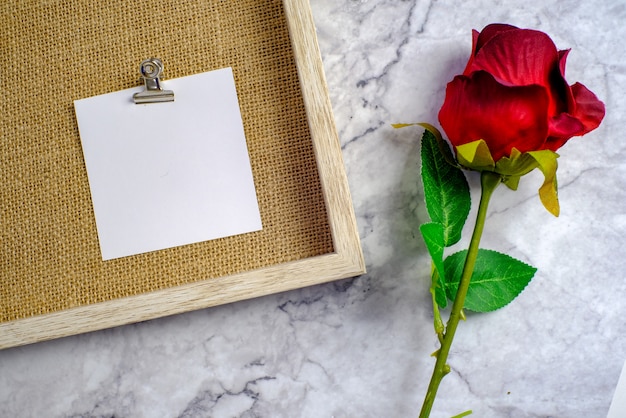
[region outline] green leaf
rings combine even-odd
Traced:
[[[434,270],[431,277],[432,281],[432,289],[434,289],[436,302],[443,310],[447,305],[447,300],[445,290],[445,273],[443,261],[444,249],[444,231],[442,225],[438,223],[427,223],[420,226],[420,231],[433,262]]]
[[[440,132],[432,125],[424,122],[416,124],[424,128],[434,136],[436,140],[440,150],[445,160],[451,165],[460,169],[463,167],[457,162],[452,153],[450,148],[447,143],[443,138]]]
[[[426,207],[432,222],[440,224],[444,231],[444,246],[451,246],[460,240],[462,228],[469,213],[471,203],[468,183],[462,170],[452,165],[446,161],[453,157],[449,147],[443,140],[440,135],[436,135],[428,128],[423,134],[421,154],[422,162],[422,168],[421,172],[425,195]]]
[[[487,312],[496,310],[505,306],[518,296],[528,284],[534,275],[537,269],[507,255],[495,251],[480,249],[477,258],[465,301],[464,308],[477,312]],[[454,300],[467,254],[467,249],[453,254],[447,257],[444,262],[444,268],[447,274],[446,278],[447,284],[446,292],[449,299]]]

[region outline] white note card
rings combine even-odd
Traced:
[[[74,103],[88,176],[102,258],[107,260],[261,230],[262,226],[232,70],[227,68],[196,75],[163,81],[163,89],[174,90],[175,102],[144,104],[134,104],[132,96],[144,86],[75,101]]]
[[[615,390],[612,402],[608,413],[607,418],[622,418],[626,417],[626,362],[620,374],[617,386]]]

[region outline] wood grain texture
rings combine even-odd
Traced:
[[[189,311],[234,302],[358,275],[366,272],[341,152],[340,145],[334,123],[310,7],[307,0],[284,0],[283,4],[291,39],[322,187],[334,246],[333,253],[183,285],[161,290],[7,322],[0,323],[0,348],[6,348],[138,322]]]

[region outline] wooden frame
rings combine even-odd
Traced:
[[[283,4],[299,76],[301,87],[327,211],[334,249],[332,253],[162,290],[17,320],[0,324],[0,348],[6,348],[133,323],[289,290],[362,274],[365,268],[338,138],[335,128],[312,16],[308,0],[284,0]]]

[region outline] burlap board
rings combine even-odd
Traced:
[[[333,252],[333,245],[285,17],[281,0],[113,1],[30,0],[2,2],[1,8],[0,39],[1,142],[0,155],[0,323],[162,289]],[[137,68],[141,60],[155,55],[165,63],[165,80],[227,67],[233,68],[263,224],[263,231],[103,262],[101,258],[85,165],[72,101],[140,85]]]

